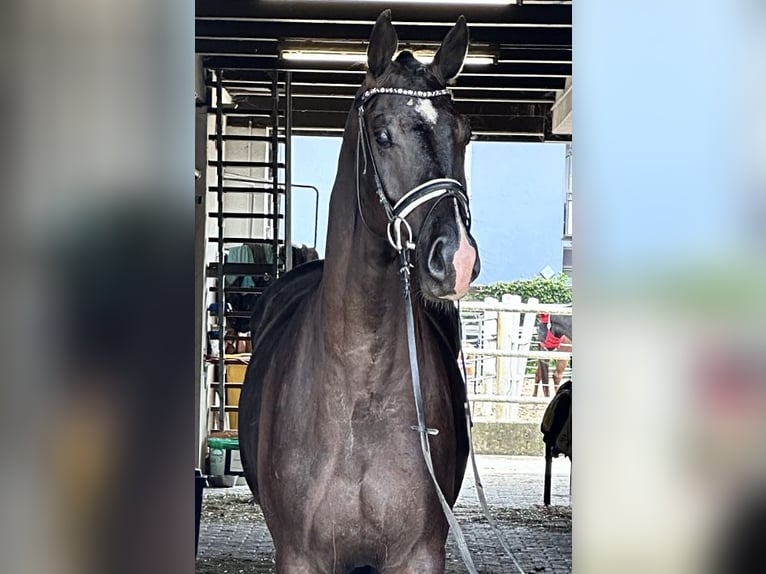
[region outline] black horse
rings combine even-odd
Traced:
[[[540,314],[537,319],[538,340],[541,350],[553,351],[558,350],[560,345],[567,345],[571,347],[572,341],[572,315],[556,315]],[[549,396],[549,387],[550,383],[549,372],[549,361],[540,359],[538,363],[535,375],[535,380],[533,396],[538,396],[538,389],[542,386],[544,396]],[[557,360],[553,378],[554,382],[553,393],[557,393],[565,370],[570,360]]]
[[[465,20],[461,17],[445,38],[432,63],[424,66],[405,50],[392,62],[399,41],[386,10],[374,25],[368,49],[368,72],[347,120],[330,207],[326,260],[301,265],[273,284],[259,300],[252,319],[254,348],[240,402],[240,443],[247,480],[262,509],[275,544],[277,573],[330,573],[373,572],[425,574],[444,572],[448,527],[421,453],[408,359],[408,346],[398,253],[387,237],[390,230],[403,229],[405,249],[411,248],[414,325],[427,427],[438,429],[438,435],[430,437],[435,474],[449,505],[454,504],[462,482],[469,449],[463,409],[465,391],[456,360],[459,350],[458,318],[452,301],[463,296],[480,270],[476,244],[470,233],[470,216],[465,190],[464,153],[471,134],[469,124],[455,109],[445,85],[459,73],[469,44]]]

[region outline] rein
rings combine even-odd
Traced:
[[[438,434],[438,429],[427,427],[425,417],[417,356],[411,295],[409,251],[414,250],[412,228],[406,219],[416,208],[434,200],[426,219],[441,200],[449,197],[453,198],[465,218],[466,230],[470,230],[470,213],[465,189],[457,180],[446,178],[432,179],[410,190],[392,206],[384,191],[371,149],[368,132],[364,128],[364,105],[377,94],[390,94],[429,98],[452,94],[446,89],[431,92],[394,88],[372,88],[357,98],[359,129],[356,163],[356,186],[359,214],[364,225],[373,236],[381,237],[370,229],[364,217],[359,192],[359,152],[363,154],[366,169],[368,155],[372,166],[376,192],[388,220],[386,239],[399,255],[402,291],[405,302],[405,313],[409,359],[413,391],[416,409],[417,425],[410,428],[419,433],[422,455],[437,494],[441,506],[469,574],[478,574],[461,528],[440,487],[435,475],[428,436]],[[475,458],[471,429],[473,425],[469,403],[467,399],[468,387],[464,354],[461,348],[461,355],[466,398],[464,405],[469,446],[477,494],[485,516],[502,547],[511,558],[519,574],[524,572],[509,547],[488,509]],[[460,319],[458,302],[458,320],[462,343],[462,323]],[[403,236],[402,226],[407,233],[406,240]]]

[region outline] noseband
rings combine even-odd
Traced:
[[[441,96],[452,96],[448,89],[432,91],[422,91],[399,88],[380,87],[368,90],[356,98],[355,105],[358,111],[359,130],[356,166],[356,181],[358,206],[363,223],[371,233],[375,234],[368,226],[363,214],[359,192],[359,152],[361,151],[366,167],[361,172],[365,174],[368,156],[372,166],[376,192],[385,212],[388,222],[386,235],[389,243],[400,255],[403,251],[414,249],[412,228],[406,219],[416,208],[429,202],[434,201],[428,216],[441,200],[449,197],[453,197],[465,220],[466,229],[470,231],[470,213],[465,188],[459,181],[449,178],[440,178],[428,180],[405,193],[402,198],[392,205],[385,193],[375,161],[368,133],[364,124],[365,105],[376,95],[385,94],[423,98],[433,98]],[[406,239],[402,234],[402,227],[407,232]]]

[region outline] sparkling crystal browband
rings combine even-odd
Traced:
[[[362,105],[375,95],[382,94],[392,94],[409,96],[423,98],[430,98],[447,95],[451,97],[451,93],[449,89],[445,89],[433,91],[424,91],[401,88],[396,88],[380,87],[378,88],[373,88],[364,92],[358,99],[358,106]]]

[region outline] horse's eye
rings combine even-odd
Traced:
[[[389,132],[385,129],[380,129],[375,134],[375,138],[377,142],[380,146],[385,148],[390,147],[392,143]]]

